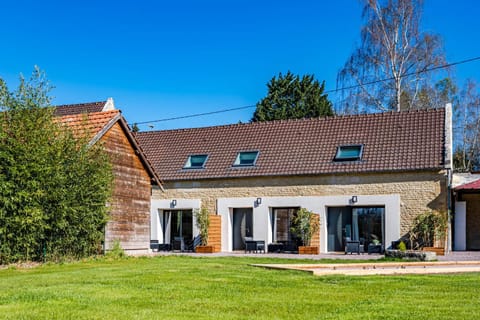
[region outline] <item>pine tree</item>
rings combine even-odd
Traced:
[[[273,77],[267,85],[269,94],[258,103],[252,119],[253,122],[288,119],[310,118],[324,116],[332,116],[334,113],[332,108],[332,104],[328,99],[327,94],[324,94],[325,85],[324,81],[320,84],[318,80],[315,80],[313,75],[305,75],[302,77],[295,75],[288,71],[284,77],[281,72],[278,77]]]

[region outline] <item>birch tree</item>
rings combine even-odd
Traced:
[[[454,165],[455,171],[468,172],[474,170],[478,170],[480,165],[480,94],[477,83],[472,80],[468,80],[460,94],[458,101],[455,105],[454,123],[455,143]]]
[[[354,51],[338,74],[337,79],[337,87],[346,88],[341,95],[340,110],[347,113],[378,111],[396,111],[419,108],[426,104],[419,104],[420,99],[429,98],[421,95],[430,94],[438,72],[425,72],[428,70],[443,65],[446,61],[441,38],[435,34],[420,30],[423,0],[365,0],[362,16],[365,22],[361,30],[361,43]],[[439,107],[433,105],[429,107]]]

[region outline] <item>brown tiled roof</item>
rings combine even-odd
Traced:
[[[100,102],[94,102],[77,104],[63,105],[54,106],[55,110],[54,114],[57,116],[62,116],[88,113],[99,112],[103,111],[106,101],[102,101]]]
[[[137,133],[137,139],[158,173],[164,181],[237,177],[309,175],[340,173],[351,173],[442,169],[444,164],[444,121],[445,113],[443,109],[428,110],[321,118],[244,124],[188,129],[145,132]],[[361,161],[333,162],[338,145],[363,144],[363,155]],[[258,151],[259,155],[255,167],[231,167],[239,151]],[[197,154],[209,154],[204,169],[183,169],[188,156]]]
[[[67,125],[72,129],[74,134],[78,137],[84,137],[88,140],[90,145],[96,143],[114,124],[118,122],[122,128],[127,138],[139,157],[150,177],[155,183],[162,188],[161,181],[157,173],[143,151],[140,147],[137,141],[131,132],[125,120],[121,114],[120,110],[113,110],[109,111],[97,112],[91,113],[77,114],[62,116],[57,118],[59,122]]]

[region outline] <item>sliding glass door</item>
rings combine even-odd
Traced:
[[[327,215],[327,250],[331,252],[344,250],[346,240],[357,240],[363,245],[368,246],[368,244],[384,244],[385,211],[384,207],[329,207]]]
[[[352,240],[359,240],[361,244],[384,244],[384,207],[371,207],[369,208],[352,208]]]
[[[187,242],[192,241],[193,237],[193,217],[192,210],[170,210],[165,212],[167,217],[170,222],[170,243],[173,243],[174,238],[182,237]]]
[[[298,239],[297,235],[291,232],[292,221],[296,214],[299,208],[272,208],[272,243],[280,243],[284,245],[284,250],[287,251],[297,250],[298,243]]]
[[[245,250],[245,238],[253,238],[253,208],[234,208],[233,211],[232,233],[233,239],[233,250]]]

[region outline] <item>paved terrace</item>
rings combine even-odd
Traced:
[[[386,275],[427,274],[441,274],[475,272],[480,272],[480,251],[478,252],[452,252],[444,256],[437,256],[438,262],[381,262],[375,261],[385,256],[378,254],[350,254],[336,253],[313,255],[285,254],[271,253],[246,253],[242,252],[224,253],[205,254],[172,252],[161,252],[151,254],[153,255],[181,255],[201,257],[224,257],[228,256],[249,257],[265,257],[291,259],[291,263],[285,264],[251,264],[254,266],[272,269],[281,269],[305,271],[317,276],[336,275],[364,276],[369,275]],[[369,260],[371,261],[356,263],[343,263],[313,264],[297,263],[294,261],[300,259],[310,259],[315,260],[328,259],[333,260],[337,259],[348,260]]]
[[[333,253],[314,255],[285,254],[277,253],[244,253],[243,251],[239,252],[225,252],[208,254],[204,254],[189,252],[177,252],[173,251],[165,252],[153,252],[151,255],[182,255],[200,257],[198,256],[207,257],[229,257],[233,256],[244,257],[258,257],[277,258],[297,260],[300,259],[310,259],[314,260],[329,259],[334,260],[334,259],[357,260],[377,260],[384,257],[384,255],[374,254],[353,254]],[[438,261],[480,261],[480,251],[458,251],[456,252],[452,252],[444,256],[437,256]]]

